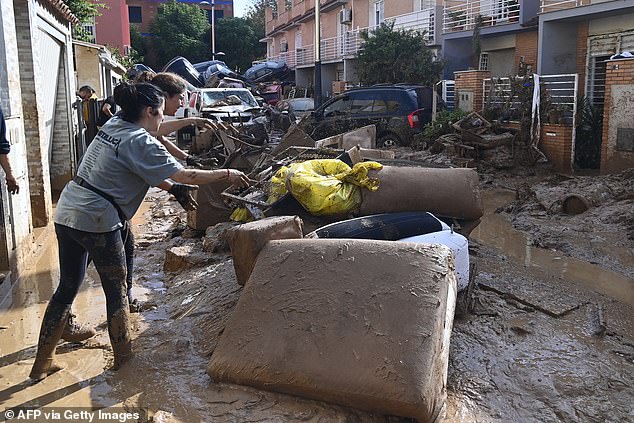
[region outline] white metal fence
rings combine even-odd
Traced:
[[[448,110],[454,110],[455,106],[455,82],[452,80],[443,80],[438,83],[441,87],[441,97],[447,107]]]
[[[591,4],[593,2],[590,0],[541,0],[540,5],[540,12],[544,13],[567,9]]]
[[[473,29],[479,18],[480,22],[479,25],[483,27],[518,22],[520,15],[520,0],[445,0],[443,11],[443,32],[450,32],[468,30]]]
[[[578,82],[578,74],[562,74],[558,75],[539,75],[540,85],[540,107],[549,115],[541,116],[542,122],[547,123],[549,119],[559,120],[561,123],[572,124],[574,128],[577,104]],[[491,78],[483,80],[483,103],[485,108],[497,109],[505,120],[516,120],[520,112],[521,101],[518,94],[518,87],[512,88],[514,81],[510,78]],[[533,87],[533,76],[515,82],[524,84],[525,92],[532,97]]]

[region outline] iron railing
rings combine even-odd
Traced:
[[[368,26],[368,27],[347,31],[340,35],[334,37],[324,38],[321,41],[321,60],[325,62],[329,62],[341,60],[345,57],[352,57],[357,55],[361,49],[363,44],[363,39],[361,35],[364,31],[370,31],[375,30],[378,26]],[[429,44],[433,44],[435,36],[434,31],[436,21],[433,7],[424,10],[386,18],[385,22],[394,23],[394,28],[400,30],[411,30],[425,32]],[[314,64],[314,44],[308,44],[294,50],[267,57],[268,60],[284,60],[291,69],[298,67],[310,65]]]
[[[540,5],[540,12],[544,13],[567,9],[588,5],[589,5],[593,2],[590,0],[541,0]]]
[[[540,101],[543,107],[548,101],[548,110],[552,112],[552,116],[558,116],[561,123],[574,124],[577,104],[578,74],[562,74],[558,75],[539,75],[541,97]],[[507,119],[513,120],[519,114],[520,100],[516,95],[512,95],[512,78],[490,78],[483,80],[483,101],[484,107],[501,110]],[[527,88],[533,87],[533,76],[524,79]],[[541,116],[542,123],[547,123],[549,116]],[[534,90],[530,89],[530,94]]]
[[[443,10],[443,33],[468,30],[472,30],[479,21],[479,27],[483,27],[514,23],[519,21],[520,13],[520,5],[519,0],[445,0]]]

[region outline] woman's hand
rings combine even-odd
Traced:
[[[227,177],[231,183],[235,187],[246,187],[250,186],[251,181],[246,174],[238,170],[234,169],[226,169],[227,173]]]

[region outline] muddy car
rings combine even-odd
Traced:
[[[271,123],[273,127],[282,129],[283,131],[287,131],[292,123],[297,123],[304,117],[310,114],[314,109],[314,100],[311,98],[294,98],[283,100],[277,103],[271,116]]]
[[[206,88],[195,90],[191,93],[187,109],[188,116],[199,116],[218,121],[230,122],[234,124],[247,124],[251,122],[253,118],[260,114],[261,109],[252,93],[248,89],[240,88]]]
[[[390,147],[410,145],[414,136],[422,131],[423,126],[432,120],[432,89],[427,87],[411,85],[378,85],[370,87],[353,89],[336,96],[317,109],[308,117],[301,122],[301,128],[316,140],[329,137],[368,125],[377,124],[377,147]]]

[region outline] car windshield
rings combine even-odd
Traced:
[[[296,99],[291,102],[289,102],[291,107],[294,111],[309,111],[314,109],[314,103],[313,99],[309,98],[305,98],[307,99]]]
[[[235,96],[239,98],[244,104],[255,107],[258,107],[258,103],[250,92],[246,90],[219,90],[217,91],[207,91],[203,92],[203,107],[207,107],[211,106],[220,101],[226,100],[230,96]]]

